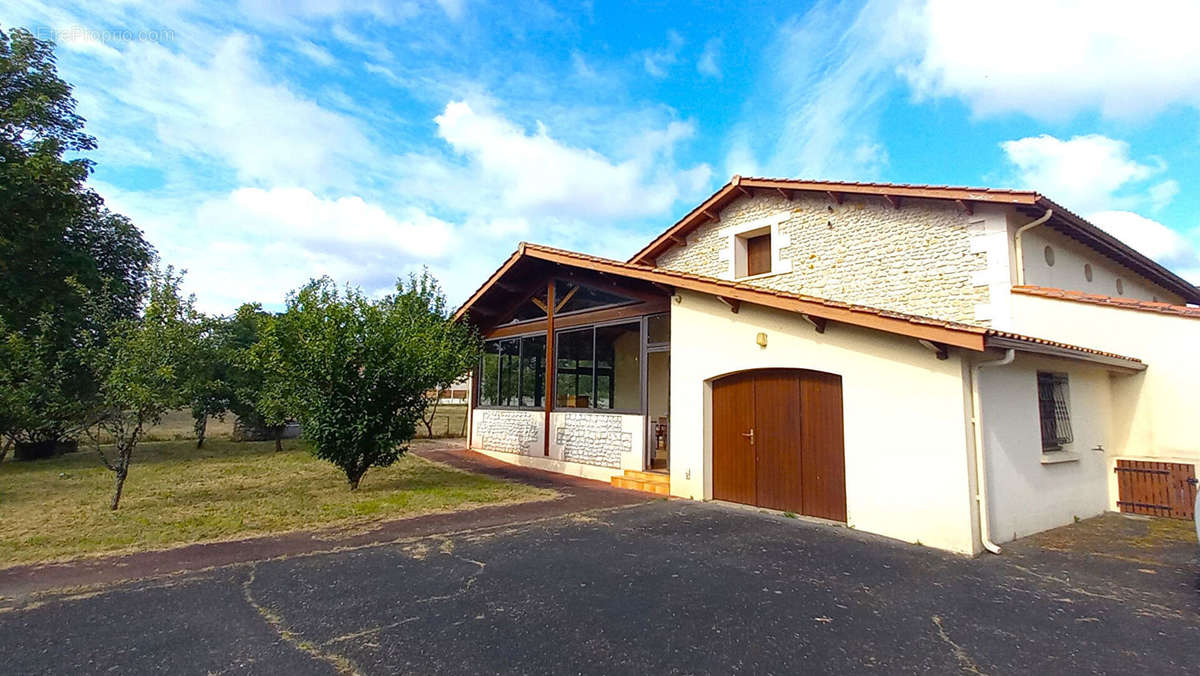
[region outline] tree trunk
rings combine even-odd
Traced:
[[[120,499],[121,499],[123,489],[123,485],[127,476],[127,466],[124,466],[116,471],[115,491],[110,504],[110,510],[115,512],[118,508]]]
[[[429,411],[428,418],[422,417],[422,421],[427,429],[428,438],[434,438],[433,427],[433,422],[435,418],[437,407],[440,400],[440,396],[441,390],[439,385],[438,393],[433,400],[432,405]]]
[[[281,441],[284,428],[283,426],[275,426],[273,429],[274,433],[275,447],[275,451],[279,452],[283,450]]]
[[[202,448],[205,440],[207,424],[207,414],[196,419],[194,427],[197,438],[196,448]]]
[[[0,444],[0,462],[3,462],[5,460],[8,453],[14,442],[11,438],[5,438],[3,444]]]

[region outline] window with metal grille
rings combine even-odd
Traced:
[[[1040,427],[1043,451],[1057,451],[1074,440],[1070,421],[1068,375],[1059,373],[1037,372]]]

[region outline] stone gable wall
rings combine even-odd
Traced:
[[[976,275],[987,267],[987,253],[971,249],[970,217],[954,204],[925,200],[909,200],[896,209],[879,197],[847,197],[840,206],[826,196],[806,196],[793,200],[759,191],[754,197],[743,197],[722,210],[719,223],[706,223],[687,237],[687,247],[676,246],[658,258],[658,266],[727,279],[732,279],[731,237],[740,227],[769,220],[783,212],[785,218],[775,226],[784,270],[789,262],[792,270],[746,280],[750,284],[907,313],[986,326],[986,316],[977,316],[977,307],[989,303],[989,289]]]

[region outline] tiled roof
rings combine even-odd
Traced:
[[[1081,217],[1035,191],[956,186],[866,182],[844,182],[735,176],[729,182],[634,255],[629,261],[650,263],[674,246],[691,232],[717,217],[721,209],[739,197],[757,190],[773,191],[786,196],[804,192],[827,193],[839,203],[845,195],[872,195],[886,197],[895,204],[904,199],[931,199],[955,202],[970,212],[974,203],[986,202],[1011,205],[1024,210],[1048,210],[1052,212],[1051,224],[1122,265],[1193,302],[1200,302],[1200,289]]]
[[[1116,297],[1071,290],[1030,285],[1011,287],[1014,293],[1087,303],[1147,312],[1152,312],[1200,319],[1200,307],[1173,304],[1122,297]]]
[[[1141,364],[1138,359],[1075,345],[955,322],[827,299],[684,272],[619,261],[531,243],[522,243],[519,248],[483,286],[455,314],[456,318],[462,317],[501,275],[522,257],[530,257],[562,263],[574,263],[587,268],[680,287],[716,295],[728,295],[750,303],[805,313],[835,322],[842,322],[922,338],[928,333],[915,330],[919,328],[932,329],[944,335],[975,336],[973,339],[951,343],[979,351],[986,347],[987,338],[996,338]],[[912,331],[902,329],[904,324],[914,327]]]

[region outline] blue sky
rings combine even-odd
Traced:
[[[135,219],[166,261],[188,270],[186,285],[206,311],[225,312],[250,299],[278,308],[287,291],[322,273],[379,293],[400,275],[427,265],[440,277],[452,301],[461,301],[524,239],[619,258],[627,257],[735,174],[1035,188],[1195,281],[1200,281],[1200,43],[1192,34],[1200,19],[1197,3],[1084,3],[1008,2],[727,3],[511,3],[453,0],[402,2],[123,2],[62,4],[17,1],[0,10],[0,26],[25,26],[60,43],[59,63],[100,146],[93,183],[113,208]]]

